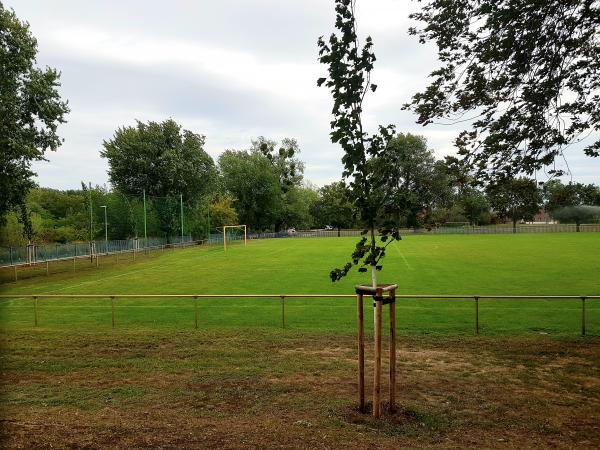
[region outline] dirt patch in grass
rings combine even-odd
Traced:
[[[448,448],[482,447],[487,448],[553,447],[558,448],[600,448],[600,338],[566,339],[547,337],[509,337],[495,338],[415,336],[398,336],[397,410],[391,413],[385,401],[381,421],[357,410],[355,336],[273,330],[164,332],[121,330],[110,333],[91,333],[23,330],[0,333],[0,437],[3,448],[390,448],[409,447]],[[367,399],[371,391],[372,357],[368,344],[366,365]],[[388,385],[384,377],[383,395],[386,399]]]

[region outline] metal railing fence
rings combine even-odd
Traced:
[[[194,327],[198,330],[199,322],[198,299],[216,299],[220,298],[229,299],[237,298],[242,299],[280,299],[281,305],[281,327],[286,329],[285,308],[285,299],[358,299],[357,294],[25,294],[1,294],[0,300],[22,300],[29,299],[33,300],[33,321],[35,326],[39,326],[39,316],[38,299],[103,299],[110,300],[112,329],[116,327],[116,299],[164,299],[171,298],[190,299],[194,301]],[[394,296],[396,301],[401,299],[414,300],[472,300],[474,304],[474,329],[478,336],[480,332],[480,317],[479,308],[481,300],[568,300],[581,302],[581,335],[585,337],[587,324],[586,317],[586,300],[600,300],[600,295],[453,295],[419,294],[399,294]]]
[[[93,256],[97,254],[110,254],[137,251],[156,248],[167,245],[183,245],[196,243],[189,234],[188,236],[177,236],[169,238],[144,238],[121,240],[101,240],[89,242],[80,242],[60,244],[33,244],[25,246],[11,247],[0,247],[0,266],[8,266],[38,263],[42,262]]]
[[[463,226],[459,227],[447,227],[443,226],[431,228],[405,228],[400,230],[400,235],[424,235],[447,234],[504,234],[545,233],[574,232],[600,232],[600,224],[582,224],[578,226],[574,224],[520,224],[514,228],[510,225]],[[248,238],[253,239],[286,238],[317,237],[336,237],[361,236],[361,230],[357,229],[336,229],[332,230],[300,230],[292,232],[288,231],[256,233],[249,233]]]

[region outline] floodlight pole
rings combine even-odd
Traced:
[[[101,208],[104,208],[104,212],[105,230],[105,250],[107,254],[108,252],[108,242],[107,223],[107,205],[102,205]]]
[[[183,244],[184,229],[183,216],[183,206],[182,195],[180,192],[180,208],[181,226],[181,244]]]
[[[207,213],[207,243],[210,244],[210,206],[210,201],[209,201]]]
[[[146,247],[147,245],[147,224],[146,205],[146,201],[145,188],[143,191],[143,204],[144,224],[144,235],[146,243]]]

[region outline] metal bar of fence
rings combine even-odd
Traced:
[[[38,314],[38,299],[78,298],[82,299],[97,298],[111,298],[111,310],[112,328],[115,328],[115,299],[120,298],[132,299],[163,298],[189,298],[194,299],[194,318],[195,328],[198,329],[198,298],[259,298],[266,299],[281,298],[281,320],[282,328],[285,329],[285,298],[355,298],[355,295],[343,294],[124,294],[120,295],[116,294],[109,295],[99,294],[34,294],[19,295],[1,294],[0,299],[19,299],[32,298],[34,305],[34,326],[38,326],[39,321]],[[476,314],[475,321],[476,335],[479,335],[480,328],[479,313],[479,299],[500,300],[580,300],[582,305],[581,314],[581,335],[586,336],[586,300],[600,299],[600,295],[595,296],[551,295],[546,296],[538,295],[509,295],[505,296],[495,295],[484,296],[478,295],[449,295],[405,294],[396,296],[396,299],[407,299],[464,300],[473,299],[475,303],[475,310]]]
[[[35,294],[0,294],[0,299],[34,298],[34,296],[38,298],[107,298],[112,296],[120,298],[280,298],[283,296],[287,298],[356,298],[356,294],[41,294],[37,293]],[[501,295],[445,295],[423,294],[397,294],[395,299],[437,299],[441,300],[452,299],[462,299],[466,300],[475,298],[493,300],[497,299],[501,300],[504,299],[508,300],[515,299],[563,300],[600,299],[600,295],[588,295],[584,296],[578,295]]]

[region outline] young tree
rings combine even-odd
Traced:
[[[69,110],[66,102],[61,101],[58,91],[60,74],[53,68],[40,69],[34,66],[37,50],[37,41],[30,33],[28,23],[20,21],[12,10],[8,10],[0,2],[0,202],[0,223],[9,210],[24,203],[28,190],[34,186],[32,178],[35,174],[31,168],[31,162],[44,160],[45,151],[55,151],[62,142],[57,133],[58,124],[66,122],[64,118]]]
[[[432,0],[423,7],[422,11],[410,16],[424,23],[424,28],[410,30],[423,44],[431,40],[438,46],[438,57],[443,66],[431,73],[433,81],[424,91],[415,95],[408,106],[418,114],[418,122],[427,126],[439,117],[455,122],[471,122],[470,128],[462,132],[456,140],[460,155],[478,172],[479,177],[495,178],[533,172],[554,162],[566,146],[592,131],[600,131],[600,103],[597,98],[600,87],[600,68],[598,56],[600,52],[600,3],[596,0],[567,1],[563,0],[532,0],[517,2],[510,0]],[[591,158],[600,156],[600,140],[594,140],[583,149]],[[553,168],[550,173],[561,173]]]
[[[328,66],[328,77],[321,78],[316,82],[320,86],[324,84],[331,92],[334,102],[330,136],[333,143],[339,143],[344,151],[342,161],[344,166],[343,177],[350,179],[351,196],[367,229],[364,234],[369,234],[369,238],[363,237],[357,244],[349,262],[342,267],[332,270],[330,274],[332,281],[340,280],[349,272],[353,265],[361,265],[359,272],[366,272],[370,266],[373,287],[377,285],[376,271],[381,269],[380,261],[385,255],[385,249],[389,243],[400,239],[399,230],[388,222],[379,220],[386,203],[384,187],[390,181],[377,171],[378,165],[372,162],[384,154],[393,135],[394,129],[392,125],[380,126],[377,133],[369,134],[364,130],[362,121],[363,101],[368,91],[375,91],[377,86],[371,83],[370,77],[375,58],[371,36],[367,37],[364,46],[360,47],[356,30],[355,11],[355,0],[336,0],[335,4],[336,18],[335,25],[340,35],[334,33],[325,41],[322,36],[318,41],[319,53],[319,61]],[[378,245],[376,238],[377,227],[381,238],[382,245]]]
[[[317,223],[321,226],[332,226],[338,230],[339,237],[341,228],[349,228],[353,226],[356,221],[356,212],[351,201],[351,192],[344,182],[340,181],[326,185],[319,190],[319,198],[312,206],[311,211]]]
[[[486,187],[486,192],[491,206],[500,218],[510,218],[513,225],[513,232],[516,232],[516,225],[519,220],[533,220],[533,218],[539,211],[542,205],[542,196],[535,180],[521,177],[522,178],[497,180]]]

